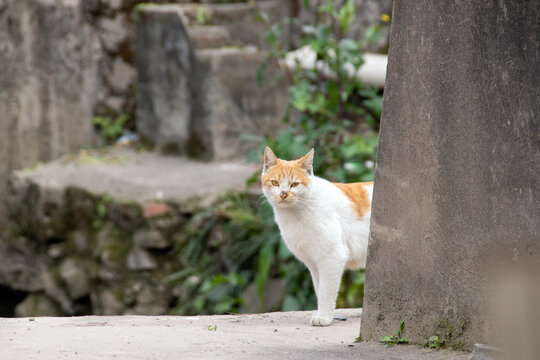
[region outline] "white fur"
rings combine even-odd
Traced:
[[[349,198],[337,187],[328,181],[318,177],[310,175],[310,182],[307,186],[301,185],[289,189],[297,195],[297,201],[293,203],[282,201],[279,197],[279,192],[287,188],[295,179],[284,179],[279,186],[268,188],[263,187],[263,192],[268,199],[274,210],[275,218],[285,243],[295,256],[299,259],[308,267],[311,274],[318,301],[318,310],[311,318],[311,325],[322,326],[331,325],[340,282],[344,269],[353,269],[365,267],[370,221],[370,212],[366,213],[364,217],[360,220]],[[365,185],[371,202],[372,192],[372,185]]]

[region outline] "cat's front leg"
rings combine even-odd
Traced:
[[[319,279],[319,283],[317,296],[318,298],[318,311],[311,317],[310,324],[314,326],[329,326],[333,321],[333,315],[335,307],[338,290],[345,265],[345,259],[334,259],[335,261],[331,263],[324,264],[318,267]]]
[[[318,299],[319,293],[319,276],[317,266],[311,263],[305,262],[305,264],[308,268],[311,276],[314,288],[317,297]]]

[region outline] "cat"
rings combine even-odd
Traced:
[[[327,326],[333,323],[336,300],[342,275],[345,269],[365,268],[370,221],[373,182],[344,184],[331,182],[313,175],[313,164],[314,150],[312,149],[302,158],[291,161],[278,159],[270,148],[266,147],[264,153],[264,163],[261,178],[263,193],[271,205],[284,242],[294,255],[308,267],[312,278],[317,300],[317,310],[311,318],[310,324],[314,326]]]

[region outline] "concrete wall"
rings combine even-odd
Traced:
[[[411,1],[395,0],[390,39],[389,62],[385,89],[374,194],[361,335],[364,340],[393,334],[401,320],[405,320],[405,335],[416,343],[424,343],[432,334],[444,337],[448,346],[467,349],[475,342],[492,342],[494,330],[488,315],[491,265],[504,260],[540,259],[540,123],[538,82],[540,78],[539,57],[540,11],[536,0],[472,1],[453,2],[425,0]]]
[[[93,132],[91,118],[93,110],[93,100],[97,85],[95,49],[99,45],[89,26],[82,22],[78,1],[17,0],[0,2],[0,199],[4,198],[6,176],[11,171],[52,159],[91,143]]]

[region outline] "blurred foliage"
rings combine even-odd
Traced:
[[[129,115],[125,114],[122,114],[116,117],[104,116],[95,116],[93,119],[93,123],[100,131],[103,136],[107,141],[112,142],[119,138],[127,127],[127,124],[129,120]]]
[[[351,68],[356,72],[363,63],[363,50],[380,38],[382,24],[371,27],[359,42],[344,36],[354,19],[354,0],[339,1],[320,1],[322,6],[313,9],[304,1],[306,8],[314,12],[314,23],[300,25],[297,19],[286,19],[270,26],[266,35],[270,48],[268,61],[284,58],[287,52],[280,43],[283,27],[291,24],[301,28],[303,45],[308,46],[316,53],[317,60],[326,65],[326,70],[319,66],[312,69],[296,69],[286,74],[290,77],[288,110],[283,119],[290,127],[276,136],[263,138],[247,135],[243,138],[259,142],[261,150],[250,153],[250,160],[259,162],[263,147],[269,145],[279,157],[290,159],[302,156],[312,147],[316,149],[314,168],[316,174],[333,181],[348,182],[373,180],[379,121],[382,103],[381,91],[349,76]],[[193,217],[178,242],[187,244],[178,252],[179,260],[187,270],[169,276],[167,280],[180,283],[186,291],[180,295],[175,312],[179,314],[194,314],[240,312],[245,303],[244,294],[251,284],[264,304],[266,285],[271,278],[279,278],[285,281],[286,294],[281,305],[282,311],[315,309],[317,302],[309,271],[287,248],[282,240],[270,206],[266,201],[249,199],[247,194],[228,194],[215,209],[206,210]],[[361,270],[344,274],[337,302],[337,307],[361,307],[364,290],[365,271]],[[257,74],[259,81],[265,81],[263,75],[266,63]],[[248,185],[256,183],[259,174],[254,174]],[[269,17],[261,13],[258,18],[264,22]]]

